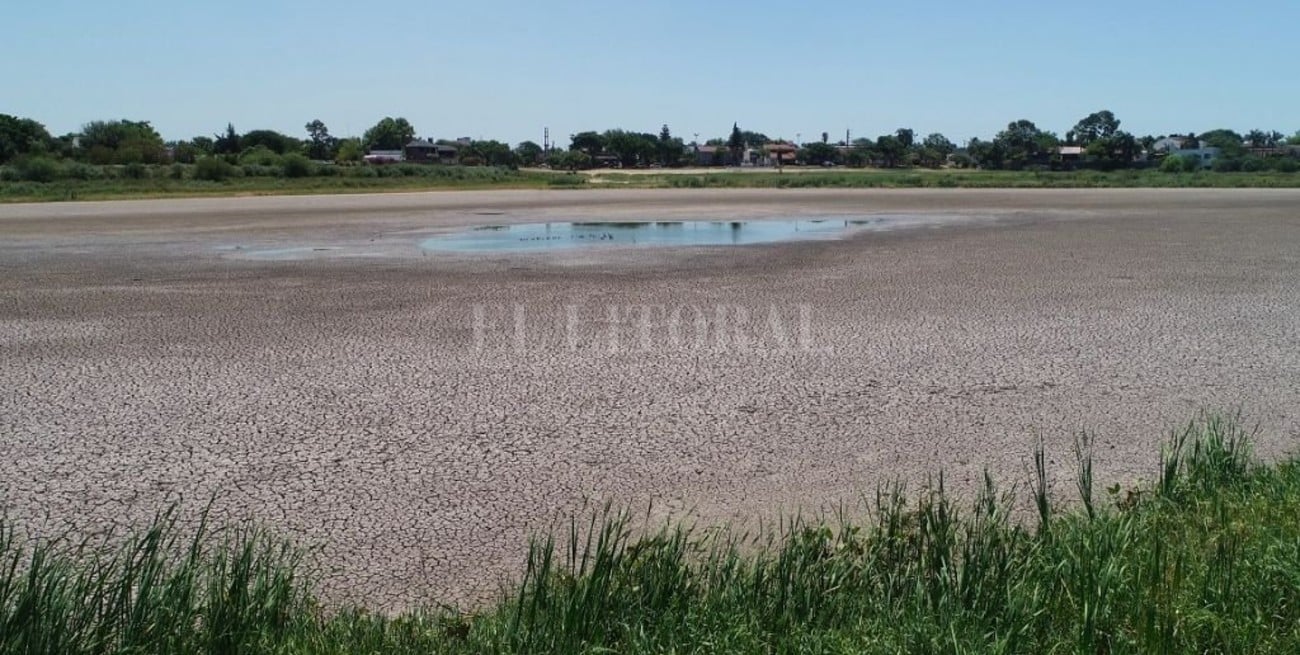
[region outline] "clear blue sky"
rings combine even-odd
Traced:
[[[685,139],[725,136],[733,122],[774,137],[817,139],[822,131],[872,137],[905,126],[923,134],[939,131],[960,143],[973,136],[989,137],[1013,119],[1026,118],[1061,134],[1089,112],[1108,107],[1137,135],[1212,129],[1275,129],[1290,134],[1300,128],[1300,0],[1260,0],[1239,4],[1218,0],[970,1],[946,0],[879,1],[663,0],[657,2],[536,0],[246,1],[200,2],[140,0],[96,1],[13,2],[3,10],[5,39],[0,40],[0,112],[35,118],[57,135],[74,131],[87,120],[117,118],[150,120],[168,140],[213,134],[232,121],[240,131],[266,127],[302,137],[304,123],[320,117],[336,136],[358,134],[385,115],[408,117],[421,136],[541,140],[544,125],[564,144],[573,131],[619,127],[654,132],[664,123]]]

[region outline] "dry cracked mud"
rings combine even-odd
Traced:
[[[610,502],[663,517],[689,511],[705,522],[742,521],[782,511],[831,509],[896,478],[918,484],[942,467],[951,486],[968,490],[985,467],[1004,480],[1024,480],[1031,443],[1043,435],[1062,494],[1071,488],[1069,445],[1079,429],[1096,433],[1100,483],[1141,481],[1153,475],[1157,446],[1169,429],[1204,408],[1237,409],[1263,430],[1258,448],[1266,458],[1294,452],[1300,430],[1300,192],[1283,190],[857,191],[702,191],[479,192],[0,206],[0,505],[29,531],[93,533],[138,522],[173,500],[197,508],[212,498],[219,518],[252,518],[320,547],[330,596],[393,609],[431,601],[480,601],[521,564],[526,537],[590,503]],[[594,248],[535,253],[454,254],[420,250],[422,238],[467,226],[565,220],[761,219],[812,216],[919,218],[917,227],[862,232],[840,239],[736,247]]]

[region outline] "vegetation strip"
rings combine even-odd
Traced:
[[[229,123],[223,133],[167,142],[148,121],[116,120],[87,122],[78,133],[55,137],[35,120],[0,113],[0,202],[261,194],[290,194],[437,189],[532,188],[583,186],[589,178],[557,171],[638,169],[647,175],[598,177],[600,183],[648,188],[679,187],[1300,187],[1300,132],[1290,137],[1275,130],[1252,130],[1244,134],[1221,128],[1197,134],[1138,137],[1121,129],[1121,121],[1107,109],[1083,117],[1062,137],[1023,118],[1009,123],[990,140],[970,139],[961,147],[939,132],[923,137],[909,127],[868,139],[847,134],[837,143],[824,131],[820,140],[790,142],[733,125],[729,137],[687,143],[664,124],[657,134],[619,129],[577,132],[566,148],[557,143],[524,141],[513,147],[493,139],[421,139],[406,118],[385,117],[357,138],[337,138],[319,118],[304,124],[307,140],[263,128],[241,133]],[[728,166],[753,172],[742,177],[729,173],[659,175],[655,170]],[[792,172],[827,171],[794,177],[779,174],[789,164]]]
[[[0,653],[412,653],[783,652],[1040,653],[1044,652],[1291,653],[1300,651],[1300,461],[1261,465],[1251,460],[1249,435],[1234,421],[1210,416],[1175,434],[1160,456],[1160,477],[1149,488],[1093,490],[1089,438],[1076,440],[1077,499],[1065,506],[1052,496],[1041,446],[1034,454],[1036,481],[1028,491],[1035,515],[1027,522],[1012,518],[1015,493],[1000,491],[989,477],[972,505],[964,511],[946,491],[942,474],[911,500],[900,487],[880,491],[867,521],[792,519],[754,536],[695,530],[678,524],[655,531],[636,530],[626,514],[607,512],[572,526],[563,539],[536,540],[529,549],[524,577],[492,607],[466,615],[448,607],[387,616],[356,607],[326,608],[314,596],[303,553],[262,529],[234,528],[181,534],[169,513],[112,549],[68,541],[20,542],[10,520],[0,530]]]

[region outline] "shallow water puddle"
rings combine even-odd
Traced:
[[[888,216],[854,220],[832,219],[726,221],[589,222],[559,222],[484,226],[465,231],[431,237],[421,242],[421,247],[427,250],[456,251],[521,251],[584,247],[617,246],[711,246],[756,244],[786,241],[836,237],[858,228],[883,227],[892,220]]]
[[[252,259],[301,259],[340,250],[336,247],[310,246],[276,247],[268,247],[233,245],[217,247],[218,251],[229,253]]]

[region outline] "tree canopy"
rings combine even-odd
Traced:
[[[5,163],[17,157],[32,153],[46,152],[52,145],[53,139],[43,125],[31,119],[21,118],[6,114],[0,114],[0,163]]]
[[[327,160],[332,159],[338,148],[338,139],[330,135],[327,126],[318,118],[307,123],[304,127],[310,137],[305,148],[307,155],[310,159],[319,160]]]
[[[1035,164],[1046,164],[1052,151],[1059,145],[1059,139],[1053,133],[1039,129],[1032,121],[1022,119],[1008,124],[1007,128],[997,134],[993,141],[993,153],[1000,162],[1000,167],[1019,169]]]
[[[301,149],[302,143],[297,139],[273,130],[261,129],[251,131],[241,136],[241,148],[245,150],[261,146],[278,155],[295,152]]]
[[[1118,131],[1120,122],[1110,110],[1102,110],[1093,113],[1080,120],[1067,135],[1066,143],[1075,144],[1085,147],[1097,140],[1112,138]]]
[[[109,121],[93,121],[84,125],[79,136],[80,147],[91,163],[102,164],[160,163],[166,160],[166,152],[162,138],[148,121],[113,120]]]
[[[746,144],[743,132],[738,128],[738,124],[734,123],[727,145],[731,153],[732,164],[739,164],[743,157]]]
[[[606,145],[605,138],[597,132],[593,131],[586,131],[575,134],[571,138],[570,150],[581,151],[590,157],[594,157],[603,153]]]
[[[523,141],[516,146],[515,152],[519,159],[521,164],[525,166],[531,166],[540,163],[545,150],[542,146],[532,141]]]
[[[368,150],[400,150],[415,138],[415,128],[404,118],[385,117],[363,134],[362,140],[364,147]]]

